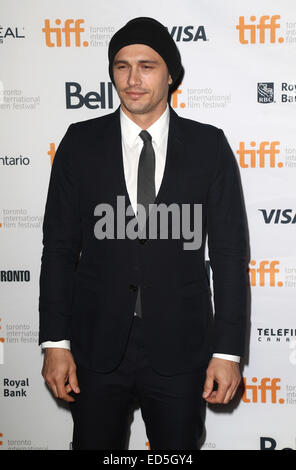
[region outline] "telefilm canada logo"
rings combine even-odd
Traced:
[[[291,349],[293,348],[296,337],[296,328],[288,327],[270,327],[265,325],[264,327],[257,327],[257,341],[262,344],[263,343],[269,343],[276,344],[291,343]]]

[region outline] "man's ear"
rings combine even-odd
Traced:
[[[173,82],[171,75],[169,75],[168,85],[169,84],[170,86]]]

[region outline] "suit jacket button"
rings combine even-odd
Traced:
[[[137,286],[132,284],[129,286],[130,293],[131,292],[133,292],[137,290]]]

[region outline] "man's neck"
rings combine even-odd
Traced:
[[[167,106],[167,102],[166,102],[156,110],[154,110],[151,112],[140,114],[130,113],[121,103],[121,108],[124,113],[143,130],[144,130],[148,129],[151,125],[159,119],[165,111]]]

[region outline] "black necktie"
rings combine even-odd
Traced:
[[[144,213],[140,212],[138,216],[138,225],[139,229],[143,230],[149,215],[149,204],[153,204],[156,195],[155,186],[155,155],[152,143],[152,136],[146,131],[141,131],[140,136],[144,142],[139,161],[138,172],[137,195],[137,204],[142,204],[145,209],[145,220],[140,216]],[[141,300],[140,291],[140,285],[138,291],[135,309],[137,315],[142,318]]]

